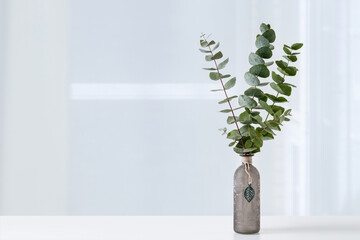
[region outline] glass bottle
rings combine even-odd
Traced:
[[[234,231],[238,233],[243,233],[247,234],[259,232],[260,228],[260,177],[257,168],[252,165],[252,155],[245,155],[241,157],[242,161],[242,165],[235,170],[234,179]]]

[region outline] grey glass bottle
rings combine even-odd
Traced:
[[[249,177],[245,170],[245,165],[243,162],[242,165],[235,170],[234,179],[234,231],[238,233],[250,234],[259,232],[260,228],[260,178],[258,170],[251,164],[249,164],[249,172],[251,176],[252,180],[251,186],[253,189],[255,194],[251,200],[252,201],[248,201],[245,196],[245,191],[247,187],[249,187]],[[245,157],[249,158],[249,156]]]

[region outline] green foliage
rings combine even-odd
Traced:
[[[219,63],[217,61],[223,57],[222,51],[214,52],[221,45],[213,40],[206,39],[204,34],[201,36],[200,45],[200,52],[206,54],[205,59],[208,62],[213,62],[214,66],[203,69],[209,71],[209,76],[211,80],[220,81],[223,88],[210,90],[216,92],[223,91],[227,98],[217,103],[222,104],[228,104],[228,108],[219,111],[228,114],[227,123],[236,128],[228,132],[226,128],[220,130],[232,141],[228,144],[237,153],[243,155],[251,155],[260,151],[264,141],[274,139],[275,131],[281,131],[282,123],[290,120],[291,110],[277,104],[283,104],[288,102],[287,97],[291,95],[292,89],[296,87],[294,84],[287,82],[289,76],[296,76],[298,69],[294,66],[288,65],[298,61],[299,52],[293,52],[300,49],[304,45],[301,43],[295,43],[291,45],[283,45],[284,60],[275,60],[277,71],[271,71],[271,77],[272,81],[267,89],[261,88],[268,85],[270,82],[261,82],[259,78],[269,78],[270,74],[269,68],[275,61],[271,61],[265,62],[265,59],[272,58],[274,47],[272,44],[276,38],[275,32],[270,25],[264,23],[260,25],[260,34],[257,35],[255,41],[256,51],[249,54],[248,59],[251,66],[248,71],[244,75],[244,80],[250,87],[245,90],[243,94],[228,97],[227,90],[232,89],[236,84],[236,78],[222,72],[226,67],[229,62],[229,57]],[[237,97],[239,106],[234,108],[237,102],[230,102]],[[226,83],[225,78],[230,78]]]

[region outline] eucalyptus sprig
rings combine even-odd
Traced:
[[[201,45],[200,51],[207,54],[205,60],[214,63],[214,67],[203,69],[210,71],[209,76],[211,80],[220,81],[222,88],[210,91],[223,91],[226,98],[218,103],[221,104],[228,104],[229,108],[219,111],[225,113],[232,113],[226,120],[229,125],[235,124],[236,128],[228,132],[226,128],[222,129],[227,134],[227,138],[233,141],[228,145],[233,148],[235,152],[244,155],[252,155],[260,150],[263,145],[263,141],[274,139],[275,134],[274,131],[281,131],[280,127],[284,121],[290,121],[289,116],[291,116],[291,109],[286,109],[278,104],[289,102],[284,96],[290,96],[295,85],[284,81],[287,76],[295,76],[298,70],[297,68],[288,64],[297,61],[297,56],[300,52],[294,52],[302,47],[303,43],[296,43],[289,46],[285,44],[283,48],[285,61],[281,60],[275,61],[278,73],[271,71],[272,82],[261,82],[260,78],[265,79],[270,76],[270,71],[268,67],[275,63],[272,61],[266,62],[265,59],[270,59],[273,54],[274,47],[272,44],[276,38],[275,32],[270,25],[262,23],[260,27],[261,34],[257,34],[255,44],[257,51],[250,53],[248,58],[251,68],[244,75],[245,82],[251,86],[240,95],[229,96],[227,91],[235,86],[236,82],[236,77],[231,78],[230,74],[221,73],[228,63],[230,58],[217,62],[224,56],[221,51],[214,52],[219,48],[220,44],[206,38],[204,34],[201,35],[200,45]],[[272,89],[276,91],[276,96],[272,94],[263,92],[260,88],[267,86],[269,84]],[[233,99],[238,99],[238,106],[234,108],[235,103],[231,103]],[[244,110],[239,114],[235,114],[235,110]],[[265,121],[260,115],[266,114]],[[224,84],[225,78],[230,79]],[[239,128],[239,122],[243,125]],[[267,119],[271,116],[271,119]]]

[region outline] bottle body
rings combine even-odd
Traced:
[[[238,233],[243,233],[247,234],[259,232],[260,228],[260,176],[258,170],[252,164],[248,164],[248,168],[246,170],[246,165],[244,163],[235,171],[234,178],[234,231]],[[252,193],[250,199],[248,192],[250,188]],[[249,186],[249,173],[251,177],[251,183]]]

